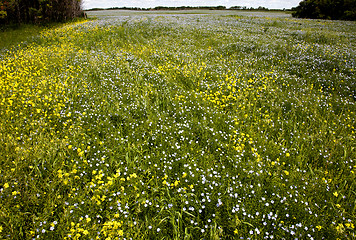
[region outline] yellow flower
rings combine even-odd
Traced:
[[[236,228],[234,231],[234,234],[238,234],[238,230]]]
[[[9,184],[7,183],[5,183],[4,186],[5,189],[9,187]]]
[[[335,192],[332,194],[336,197],[338,197],[338,193],[336,192]]]
[[[284,173],[287,175],[289,175],[289,172],[285,170]]]
[[[336,228],[337,232],[342,233],[344,231],[344,227],[342,223],[338,224],[338,226]]]
[[[78,155],[79,157],[83,157],[84,154],[84,150],[83,152],[79,147],[78,149],[77,152],[78,150]]]
[[[319,225],[317,226],[315,227],[320,231],[322,228],[323,227]]]
[[[289,157],[291,155],[288,153],[286,153],[286,157]]]

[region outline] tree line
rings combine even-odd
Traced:
[[[242,6],[233,6],[229,8],[225,6],[182,6],[176,7],[156,6],[158,7],[150,8],[129,7],[121,7],[101,8],[94,8],[87,10],[90,11],[111,10],[126,10],[147,11],[151,11],[158,10],[156,11],[169,10],[220,10],[243,10],[264,11],[281,11],[278,9],[269,9],[265,7],[260,6],[257,8]],[[287,9],[282,9],[285,10]]]
[[[82,4],[82,0],[0,0],[0,23],[34,23],[53,22],[57,22],[66,21],[74,18],[83,15]]]
[[[351,20],[356,21],[356,0],[302,0],[297,7],[292,9],[294,12],[292,17],[305,18],[321,19],[344,20]]]

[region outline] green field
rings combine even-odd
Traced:
[[[22,43],[0,49],[0,239],[283,239],[355,239],[356,209],[356,153],[355,149],[356,95],[356,22],[293,19],[285,13],[239,12],[136,12],[89,12],[98,19],[68,24],[41,32]]]

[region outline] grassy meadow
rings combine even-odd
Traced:
[[[77,22],[46,30],[22,43],[0,49],[0,239],[285,239],[355,239],[356,211],[356,147],[355,138],[356,106],[356,22],[301,20],[274,13],[244,14],[229,13],[161,14],[122,14],[99,17],[95,20]]]

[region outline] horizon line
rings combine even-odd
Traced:
[[[153,10],[156,8],[215,8],[222,7],[226,9],[213,9],[216,10],[281,10],[281,11],[285,10],[290,10],[294,7],[290,8],[269,8],[261,6],[257,7],[258,8],[243,6],[235,6],[227,7],[223,5],[209,6],[167,6],[157,5],[159,6],[151,7],[125,7],[127,6],[119,7],[110,7],[106,8],[96,7],[88,9],[83,9],[87,11],[90,10],[108,10],[121,9],[148,10]]]

